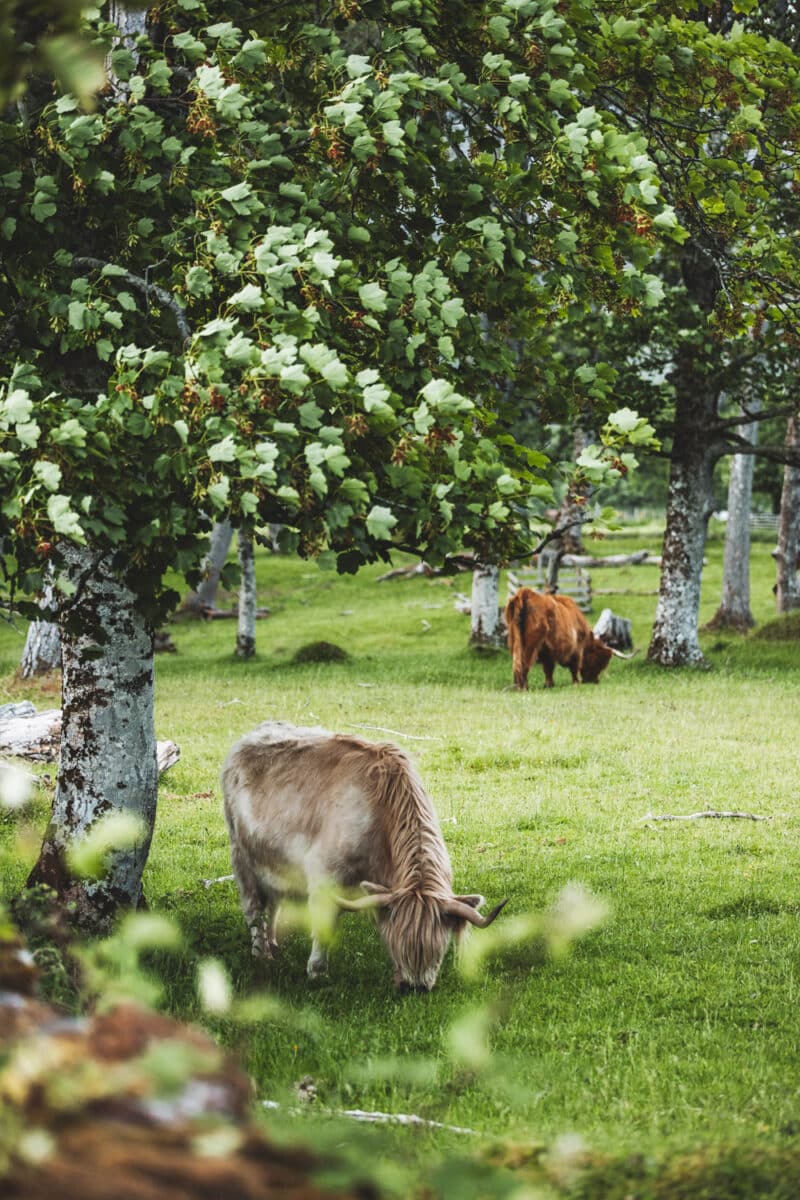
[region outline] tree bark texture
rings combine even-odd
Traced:
[[[592,487],[588,483],[577,490],[570,490],[562,501],[556,520],[556,527],[565,529],[559,539],[553,544],[553,548],[561,550],[562,554],[582,554],[584,549],[582,538],[582,522],[585,510],[585,505]],[[576,461],[589,444],[590,439],[586,430],[579,426],[574,431],[573,455]]]
[[[477,648],[501,647],[505,640],[500,626],[499,592],[499,567],[492,564],[485,564],[474,568],[472,581],[471,618],[471,631],[470,644]]]
[[[35,619],[29,626],[21,660],[20,671],[22,679],[29,679],[59,668],[61,664],[61,649],[59,631],[57,622],[44,619]],[[48,580],[45,584],[42,595],[42,609],[53,611],[54,599],[52,580]]]
[[[158,779],[153,714],[154,671],[151,633],[135,606],[132,590],[114,574],[108,558],[94,549],[65,544],[61,549],[69,578],[76,586],[75,594],[60,604],[63,667],[61,753],[52,814],[37,863],[27,883],[53,886],[63,902],[74,904],[73,922],[90,933],[107,929],[118,907],[136,907],[142,899],[142,877],[154,826]],[[70,873],[66,858],[101,817],[118,812],[133,816],[141,822],[141,834],[133,846],[110,853],[105,877],[99,880],[76,879]]]
[[[256,626],[257,596],[253,539],[248,535],[244,535],[240,529],[238,536],[238,555],[241,574],[238,605],[238,623],[235,654],[241,658],[249,658],[255,656],[256,642],[255,632]]]
[[[196,591],[190,592],[181,605],[180,611],[184,614],[202,616],[217,607],[217,594],[221,572],[228,556],[233,534],[233,529],[229,521],[216,522],[210,534],[209,549],[202,566],[203,577]]]
[[[659,595],[652,637],[648,653],[649,660],[667,667],[706,664],[697,638],[703,557],[708,519],[713,509],[712,476],[719,451],[711,441],[717,409],[717,394],[695,383],[692,361],[693,348],[689,344],[679,352],[676,374],[676,394],[675,431],[671,459],[665,536],[663,546]]]
[[[755,455],[733,455],[728,492],[728,517],[726,529],[722,593],[720,606],[709,624],[710,628],[726,628],[744,633],[755,625],[750,606],[750,521]],[[758,422],[752,421],[737,427],[737,433],[752,445],[756,445],[758,437]],[[751,411],[756,411],[761,405],[754,396],[749,405]]]
[[[797,573],[798,561],[800,554],[800,468],[786,465],[784,469],[776,558],[777,567],[776,598],[778,613],[785,613],[800,607],[800,580]],[[800,452],[800,418],[792,415],[787,423],[786,448]]]
[[[30,679],[59,668],[61,664],[61,649],[59,632],[57,623],[36,619],[29,626],[20,666],[20,674],[23,679]]]

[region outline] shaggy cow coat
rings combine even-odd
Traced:
[[[374,909],[385,946],[394,963],[396,985],[426,991],[433,986],[453,932],[461,935],[467,923],[483,926],[493,920],[502,905],[485,917],[476,911],[483,902],[481,895],[454,896],[450,861],[434,808],[410,759],[399,747],[387,743],[373,744],[351,736],[268,721],[235,744],[222,771],[225,813],[230,835],[233,867],[256,955],[269,959],[277,952],[276,919],[282,895],[309,896],[313,945],[307,968],[311,977],[326,973],[329,933],[338,910]],[[353,901],[334,894],[337,890],[359,887],[367,894]]]
[[[529,588],[521,588],[510,599],[505,610],[509,648],[512,654],[514,687],[527,691],[529,670],[538,660],[542,665],[545,677],[545,687],[552,688],[554,667],[561,664],[570,670],[574,682],[599,682],[599,677],[615,652],[595,636],[587,620],[574,600],[567,596],[541,594]]]

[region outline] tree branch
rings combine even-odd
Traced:
[[[797,413],[797,405],[793,404],[771,409],[763,409],[753,413],[747,410],[743,404],[741,414],[735,417],[716,419],[714,427],[716,432],[738,427],[744,424],[780,417],[788,417]]]
[[[182,306],[176,297],[163,288],[126,270],[123,274],[115,274],[115,278],[123,279],[132,287],[144,294],[146,298],[153,297],[164,307],[172,312],[183,344],[192,339],[192,330]],[[110,264],[94,258],[74,256],[71,264],[78,269],[101,270]]]

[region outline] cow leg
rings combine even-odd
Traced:
[[[581,664],[581,656],[576,655],[571,658],[567,664],[571,673],[573,684],[577,684],[580,682],[579,675]]]
[[[252,953],[254,957],[267,960],[272,959],[277,951],[277,942],[275,938],[275,925],[277,917],[278,899],[276,894],[264,891],[246,855],[240,846],[232,843],[232,864],[239,891],[242,909],[250,931],[252,944]]]
[[[333,900],[329,885],[317,889],[309,888],[309,907],[312,942],[312,948],[307,964],[307,974],[310,979],[317,979],[326,977],[328,973],[328,950],[340,911]]]
[[[552,688],[554,685],[553,678],[555,663],[554,658],[544,646],[540,651],[539,660],[542,666],[545,678],[545,688]]]
[[[528,677],[530,669],[536,662],[541,649],[537,646],[530,651],[526,653],[525,649],[521,647],[519,653],[514,656],[514,687],[518,690],[528,690]]]

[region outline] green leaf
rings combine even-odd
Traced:
[[[56,533],[59,533],[74,540],[83,540],[83,531],[78,516],[71,508],[70,498],[62,494],[50,495],[47,506],[48,516]]]
[[[441,306],[441,318],[448,327],[453,328],[457,326],[459,322],[465,315],[465,310],[463,300],[459,297],[454,297],[444,302]]]
[[[33,404],[27,391],[22,389],[13,389],[2,403],[2,419],[10,424],[18,424],[28,421],[33,411]]]
[[[385,312],[387,295],[386,291],[376,282],[372,282],[361,286],[358,290],[359,297],[365,309],[374,312]]]
[[[387,541],[391,539],[391,532],[398,523],[397,519],[388,507],[374,504],[366,518],[366,525],[369,535],[379,540]]]
[[[208,454],[210,461],[215,462],[231,462],[235,460],[236,456],[236,444],[232,435],[227,435],[225,438],[209,447]]]
[[[207,491],[208,496],[214,508],[218,511],[224,511],[229,505],[230,482],[229,477],[225,476],[210,486]]]
[[[55,492],[60,485],[62,476],[61,468],[57,464],[47,460],[38,460],[34,465],[33,471],[34,475],[43,485],[48,491]]]

